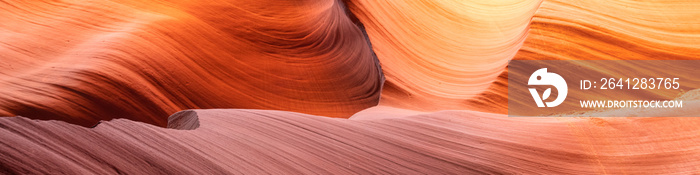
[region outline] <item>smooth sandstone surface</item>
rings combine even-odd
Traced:
[[[0,119],[0,143],[5,146],[0,151],[3,172],[36,173],[102,174],[131,173],[199,174],[222,173],[247,174],[253,173],[290,174],[309,173],[360,174],[373,173],[416,174],[454,173],[459,174],[489,173],[612,174],[634,174],[687,173],[700,171],[700,135],[699,120],[691,118],[516,118],[495,114],[466,111],[447,111],[374,120],[353,120],[323,117],[283,111],[232,109],[212,109],[179,112],[192,120],[173,123],[169,129],[124,119],[105,121],[91,129],[58,121],[38,121],[20,117]],[[178,127],[194,121],[198,121],[198,128]]]
[[[0,118],[0,173],[137,174],[209,174],[222,173],[245,174],[366,174],[371,173],[426,174],[524,173],[529,174],[691,174],[700,172],[700,119],[683,117],[700,113],[700,93],[691,90],[679,98],[687,100],[684,110],[655,112],[620,110],[599,111],[552,118],[507,117],[507,62],[513,59],[668,59],[700,59],[700,3],[688,0],[674,1],[638,0],[588,1],[561,0],[445,1],[293,0],[179,1],[67,0],[63,1],[0,1],[0,116],[19,116]],[[620,116],[664,116],[651,118],[603,117]],[[599,74],[612,75],[615,71],[601,68]]]
[[[156,1],[14,1],[2,2],[0,8],[0,116],[18,115],[41,119],[59,119],[86,126],[94,125],[97,121],[115,118],[125,118],[165,126],[169,115],[181,110],[196,108],[238,108],[287,110],[332,117],[348,117],[356,112],[378,103],[383,77],[366,39],[358,26],[352,22],[341,3],[333,0],[247,1],[166,2]]]
[[[405,108],[428,111],[434,111],[448,109],[478,109],[474,105],[482,101],[468,102],[486,91],[504,70],[509,60],[515,56],[528,35],[528,26],[541,1],[533,0],[477,1],[431,1],[427,0],[407,1],[390,1],[350,0],[347,5],[351,10],[364,24],[387,80],[383,90],[380,104]]]
[[[528,60],[684,60],[700,58],[700,14],[697,10],[700,6],[697,1],[641,1],[623,0],[607,1],[597,0],[584,2],[569,0],[521,1],[372,1],[356,0],[348,3],[351,10],[364,22],[387,79],[380,104],[396,107],[424,111],[436,111],[448,109],[471,110],[499,113],[507,113],[507,69],[504,65],[511,59]],[[651,71],[664,71],[664,67],[659,67]],[[612,72],[600,72],[607,75]]]

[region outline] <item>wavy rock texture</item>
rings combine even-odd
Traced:
[[[465,109],[501,113],[507,113],[507,74],[502,68],[508,59],[595,59],[641,59],[700,59],[699,33],[700,25],[700,3],[693,1],[632,1],[628,0],[579,2],[569,0],[480,2],[446,1],[435,2],[413,1],[400,1],[382,2],[357,0],[349,3],[352,10],[366,24],[369,35],[387,77],[387,83],[383,92],[381,104],[425,111],[449,109]]]
[[[350,8],[365,25],[374,49],[382,65],[387,80],[380,104],[422,110],[465,109],[476,108],[466,101],[485,91],[504,70],[507,63],[519,50],[526,37],[528,25],[540,2],[536,0],[526,1],[517,0],[497,1],[430,1],[426,0],[412,1],[384,1],[354,0],[348,2]]]
[[[467,173],[568,173],[577,174],[600,173],[619,174],[700,172],[700,134],[699,121],[689,118],[511,118],[502,115],[467,111],[447,111],[417,115],[408,115],[382,120],[356,120],[338,119],[280,111],[250,110],[197,110],[184,112],[198,118],[200,126],[193,130],[173,130],[123,119],[104,122],[94,128],[85,128],[57,121],[35,121],[20,117],[0,118],[0,143],[5,146],[0,151],[3,170],[16,173],[49,173],[90,174],[125,173],[208,174],[221,172],[251,174],[265,173],[280,174],[317,173],[366,174],[372,172],[404,174]],[[699,112],[696,103],[693,113]],[[42,157],[37,159],[27,157]]]
[[[0,173],[137,174],[205,174],[224,173],[255,174],[344,173],[445,174],[506,173],[551,174],[631,174],[700,173],[700,121],[696,118],[672,118],[700,113],[700,90],[684,94],[684,110],[650,114],[669,118],[579,118],[575,117],[641,115],[649,111],[601,111],[554,118],[516,118],[503,115],[507,109],[507,61],[511,59],[699,59],[700,3],[692,1],[575,1],[571,0],[521,1],[385,1],[349,0],[345,2],[358,19],[351,19],[338,1],[262,1],[240,0],[229,2],[94,1],[0,1],[0,115],[22,115],[36,119],[58,119],[86,126],[102,119],[119,118],[88,128],[59,121],[41,121],[20,117],[0,117]],[[382,93],[381,105],[375,107],[382,85],[381,72],[357,20],[362,22],[386,76],[387,83]],[[284,111],[236,109],[188,110],[174,113],[186,108],[258,108],[288,110]],[[331,118],[288,111],[335,117],[353,116],[349,119]],[[599,74],[612,74],[608,69]]]
[[[20,115],[40,119],[59,119],[89,127],[100,120],[123,117],[139,121],[165,126],[167,116],[182,109],[199,108],[243,108],[287,110],[334,117],[347,117],[360,110],[377,104],[383,78],[362,31],[348,17],[341,3],[333,0],[317,1],[251,1],[165,2],[113,1],[102,0],[98,1],[0,1],[0,115],[8,116]]]
[[[700,12],[696,9],[700,8],[700,1],[644,1],[622,0],[609,1],[597,0],[583,2],[567,0],[547,0],[542,3],[538,11],[533,17],[529,35],[516,59],[542,59],[549,60],[553,59],[596,60],[606,59],[617,60],[659,60],[700,59]]]
[[[528,36],[519,52],[513,59],[526,60],[695,60],[700,59],[700,14],[700,2],[694,1],[633,1],[627,0],[605,1],[598,0],[590,1],[548,0],[543,2],[532,20]],[[483,96],[490,100],[477,100],[476,103],[489,111],[505,113],[507,108],[502,101],[506,101],[507,91],[507,73],[504,73]],[[601,68],[598,72],[603,77],[619,77],[619,74],[627,71],[642,72],[661,72],[654,76],[661,76],[668,72],[667,67],[660,65],[648,66],[642,64],[638,70],[624,70],[612,68]],[[684,75],[673,75],[673,77],[684,76],[697,76],[689,72]],[[662,90],[655,93],[667,93]],[[669,94],[655,94],[662,96]],[[689,85],[697,82],[688,82]]]

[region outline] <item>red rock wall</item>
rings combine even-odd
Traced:
[[[41,119],[60,119],[90,127],[99,120],[126,118],[164,126],[168,115],[184,109],[199,108],[241,108],[286,110],[333,117],[347,117],[360,110],[377,104],[382,81],[381,72],[361,31],[348,17],[340,3],[332,0],[320,1],[224,1],[171,3],[167,2],[104,1],[67,1],[53,2],[29,1],[3,2],[0,40],[2,59],[0,72],[0,114],[6,116],[18,115]]]

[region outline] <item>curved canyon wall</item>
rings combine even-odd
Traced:
[[[504,70],[508,62],[518,51],[527,37],[530,20],[541,2],[537,0],[523,1],[519,0],[497,1],[430,1],[426,0],[412,1],[385,1],[353,0],[348,2],[350,9],[365,25],[374,49],[382,65],[387,81],[382,94],[381,104],[405,108],[431,111],[449,109],[475,109],[467,101],[484,92]]]
[[[0,115],[7,116],[19,115],[39,119],[59,119],[89,127],[101,119],[124,118],[165,126],[167,116],[182,109],[201,108],[236,108],[288,110],[333,117],[347,117],[360,110],[377,104],[383,78],[362,31],[351,21],[341,3],[333,0],[317,1],[220,1],[172,3],[168,2],[110,1],[105,0],[88,2],[80,1],[11,1],[2,3],[0,29],[0,51],[2,58],[0,71]]]
[[[69,1],[0,1],[0,116],[0,124],[0,173],[31,173],[108,174],[128,173],[199,174],[225,173],[238,174],[342,173],[447,174],[503,173],[556,174],[633,174],[698,173],[700,165],[700,119],[686,117],[700,112],[699,90],[683,93],[686,109],[651,114],[664,117],[637,118],[633,117],[602,118],[606,116],[642,116],[643,111],[610,110],[549,117],[507,117],[508,60],[650,59],[675,60],[700,58],[700,3],[694,1],[614,0],[575,1],[571,0],[439,1],[417,0],[413,1],[321,0],[169,2],[165,1]],[[640,70],[595,69],[602,75],[615,75],[622,71]],[[647,66],[644,71],[663,72],[663,67]],[[247,108],[185,110],[194,108]]]
[[[480,2],[476,1],[397,1],[383,2],[358,0],[348,2],[351,9],[366,25],[373,47],[381,61],[387,80],[382,96],[381,105],[425,111],[435,111],[447,109],[464,109],[498,113],[507,113],[507,72],[504,65],[509,59],[530,60],[683,60],[700,58],[699,32],[700,28],[700,15],[697,11],[700,3],[692,1],[659,2],[655,1],[590,1],[582,2],[569,0]],[[652,71],[665,71],[659,67]],[[600,72],[605,75],[612,72]]]

